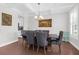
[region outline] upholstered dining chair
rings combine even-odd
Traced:
[[[24,47],[24,43],[25,44],[27,40],[26,37],[26,33],[27,31],[26,30],[22,30],[21,33],[21,35],[23,40],[22,44]]]
[[[42,30],[42,31],[47,33],[48,37],[49,35],[49,30]]]
[[[49,37],[49,30],[35,30],[35,32],[46,32],[48,35]]]
[[[47,40],[47,36],[48,36],[46,32],[36,32],[37,44],[37,54],[41,45],[42,48],[43,46],[44,52],[46,55],[46,49],[48,44]]]
[[[27,31],[26,34],[27,38],[25,39],[27,39],[28,47],[28,49],[31,44],[33,47],[33,51],[34,49],[34,40],[35,42],[34,38],[35,36],[34,35],[34,31]]]
[[[59,52],[61,55],[61,46],[63,35],[63,31],[60,31],[59,34],[58,38],[57,38],[52,39],[51,37],[51,44],[55,44],[59,46]]]

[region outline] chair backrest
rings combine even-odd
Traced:
[[[48,32],[49,34],[49,30],[34,30],[37,32]]]
[[[26,38],[28,42],[28,44],[34,44],[34,31],[27,31],[26,34],[27,38]]]
[[[36,32],[46,32],[48,35],[49,37],[49,30],[36,30]]]
[[[49,35],[49,30],[42,30],[42,31],[47,33],[48,37]]]
[[[48,32],[49,34],[49,30],[41,30],[44,32]]]
[[[63,31],[60,31],[59,34],[59,40],[62,41],[63,35]]]
[[[25,40],[26,38],[26,30],[22,30],[21,33],[22,36]]]
[[[47,36],[48,36],[46,32],[36,32],[37,44],[38,45],[43,46],[47,46],[48,44],[47,40]]]
[[[21,33],[21,35],[25,35],[26,34],[26,30],[22,30]]]

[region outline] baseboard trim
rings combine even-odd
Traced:
[[[69,43],[71,43],[79,52],[79,47],[72,42],[70,40]]]
[[[2,47],[13,43],[18,41],[19,40],[15,40],[4,44],[1,44],[0,47]]]

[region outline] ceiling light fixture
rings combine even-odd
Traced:
[[[38,13],[35,17],[35,19],[41,20],[39,19],[44,19],[44,17],[40,15],[40,3],[37,3],[38,7]]]

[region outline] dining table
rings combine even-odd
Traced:
[[[49,34],[48,38],[51,38],[49,39],[54,40],[54,39],[59,37],[58,36],[57,34]]]
[[[56,34],[49,34],[47,40],[49,45],[51,45],[52,40],[56,40],[57,37],[58,39],[58,35]]]

